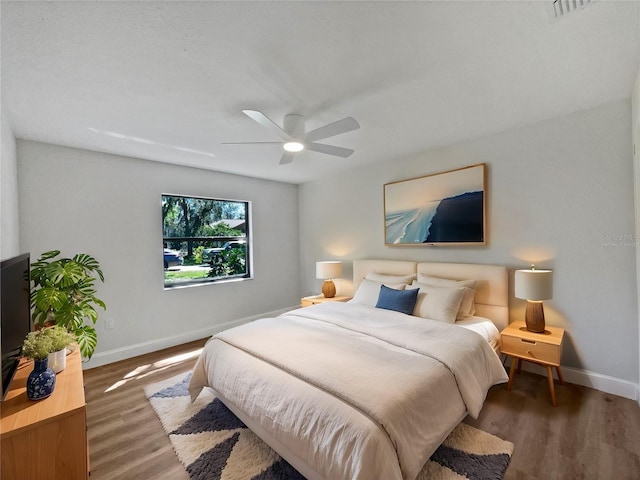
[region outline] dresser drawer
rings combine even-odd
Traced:
[[[561,345],[555,345],[534,340],[504,335],[502,337],[502,353],[510,355],[514,355],[525,359],[529,359],[554,365],[559,365],[561,356]]]

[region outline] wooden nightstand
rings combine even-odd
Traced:
[[[325,298],[322,294],[317,296],[313,296],[303,297],[301,300],[301,306],[305,307],[326,302],[345,302],[351,299],[353,297],[343,296],[337,296],[330,298]]]
[[[555,395],[553,372],[553,366],[556,370],[560,384],[564,384],[560,366],[564,329],[557,327],[546,326],[544,333],[535,333],[527,330],[524,322],[519,321],[511,324],[501,332],[501,352],[512,357],[509,379],[507,389],[511,390],[517,362],[519,372],[522,360],[533,362],[546,367],[552,405],[557,406]]]

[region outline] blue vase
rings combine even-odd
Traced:
[[[56,381],[56,374],[52,369],[48,367],[48,357],[41,360],[34,360],[34,368],[27,378],[27,383],[26,387],[27,391],[27,395],[30,400],[40,400],[49,397],[54,390]]]

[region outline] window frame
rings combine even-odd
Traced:
[[[223,246],[226,242],[233,241],[245,241],[245,273],[228,275],[219,277],[207,277],[168,283],[166,273],[168,269],[164,268],[163,278],[164,290],[172,290],[190,287],[223,283],[235,282],[253,279],[253,259],[252,236],[252,202],[248,200],[244,200],[181,194],[161,193],[161,225],[163,256],[167,245],[173,242],[218,242]],[[237,203],[244,205],[244,236],[197,236],[165,237],[165,216],[163,208],[165,203],[165,197],[181,198],[207,201]]]

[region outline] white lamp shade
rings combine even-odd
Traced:
[[[537,301],[551,299],[553,286],[551,270],[517,270],[515,273],[515,297],[528,300]]]
[[[316,279],[332,279],[340,277],[342,269],[341,268],[341,261],[324,261],[320,262],[316,262]]]

